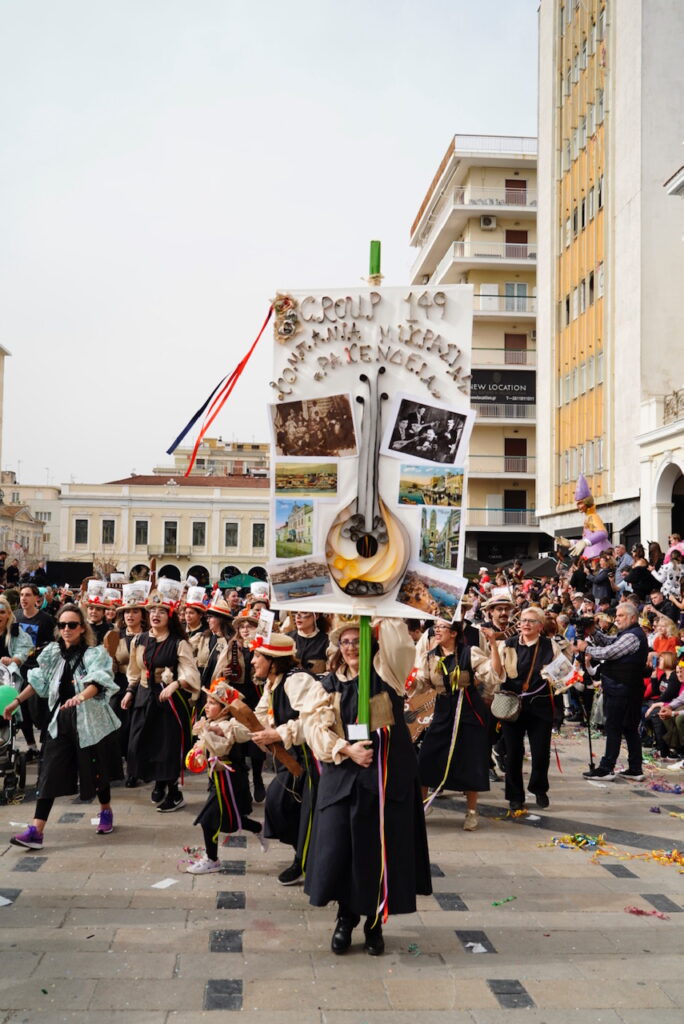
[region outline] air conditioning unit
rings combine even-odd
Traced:
[[[480,226],[482,230],[486,230],[488,231],[495,230],[497,225],[496,217],[489,215],[482,215],[480,218]]]
[[[531,342],[536,342],[537,337],[537,333],[535,328],[529,332],[529,337]]]

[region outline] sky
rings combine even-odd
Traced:
[[[385,285],[406,283],[416,253],[408,244],[410,226],[453,133],[536,135],[537,0],[251,0],[58,0],[0,0],[0,344],[12,354],[5,362],[3,468],[16,471],[22,484],[102,482],[172,462],[164,451],[204,398],[250,347],[276,290],[356,286],[368,271],[369,240],[382,240]],[[272,342],[266,334],[210,434],[247,442],[266,440]]]

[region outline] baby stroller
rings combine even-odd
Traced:
[[[26,761],[25,754],[16,748],[16,740],[21,712],[15,711],[9,721],[0,716],[0,777],[2,781],[2,790],[0,794],[0,804],[13,803],[18,795],[22,794],[25,788],[26,776]],[[8,704],[16,698],[17,692],[11,681],[11,676],[5,666],[0,665],[0,715]]]

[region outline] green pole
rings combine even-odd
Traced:
[[[369,615],[360,615],[359,659],[358,712],[357,716],[359,725],[366,725],[370,730],[370,687],[371,665],[371,620]],[[377,240],[371,240],[370,246],[369,277],[377,279],[374,283],[380,284],[381,264],[381,242]]]

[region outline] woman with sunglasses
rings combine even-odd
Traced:
[[[31,849],[42,849],[44,828],[55,798],[79,793],[82,800],[90,800],[97,795],[100,805],[98,835],[113,832],[113,817],[110,800],[110,782],[123,778],[116,734],[120,724],[108,701],[118,690],[113,678],[111,658],[102,646],[95,646],[95,639],[80,607],[74,604],[67,604],[59,612],[55,642],[48,644],[39,655],[37,667],[29,671],[28,684],[6,708],[4,714],[6,719],[34,693],[48,700],[49,715],[46,740],[38,783],[34,820],[26,830],[12,837],[10,842],[14,845]]]
[[[331,671],[319,682],[323,692],[312,692],[303,715],[304,735],[322,765],[304,890],[313,906],[323,906],[335,901],[339,907],[330,947],[337,956],[345,953],[351,945],[353,930],[364,916],[364,948],[369,955],[378,956],[384,952],[382,921],[387,914],[403,914],[416,912],[416,894],[429,895],[432,891],[427,841],[415,753],[404,717],[405,681],[413,666],[416,650],[403,620],[384,619],[378,625],[378,642],[371,655],[371,730],[358,725],[360,631],[359,620],[344,622],[330,633],[330,641],[337,649],[330,661]]]

